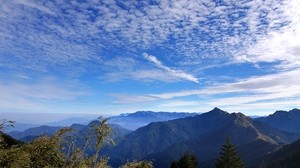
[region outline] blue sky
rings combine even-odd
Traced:
[[[182,0],[174,1],[136,1],[90,0],[66,1],[60,0],[2,0],[0,9],[0,113],[28,113],[99,114],[112,115],[140,110],[169,111],[204,112],[216,107],[232,112],[242,112],[249,115],[265,115],[281,109],[286,110],[300,107],[300,0],[269,0],[213,1],[207,0],[195,1]]]

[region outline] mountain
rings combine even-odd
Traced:
[[[30,128],[22,132],[23,131],[14,131],[7,133],[11,136],[16,139],[26,142],[28,142],[39,137],[40,135],[44,135],[51,136],[53,135],[59,130],[64,127],[58,126],[40,126],[38,127]],[[78,137],[82,137],[82,140],[83,142],[86,135],[87,137],[90,132],[91,126],[96,124],[100,122],[98,121],[93,121],[88,124],[89,125],[74,124],[69,127],[73,128],[78,136]],[[113,130],[113,132],[111,136],[112,138],[121,137],[132,131],[130,131],[116,124],[110,124],[110,126]]]
[[[278,130],[260,122],[254,120],[240,113],[234,113],[230,114],[217,108],[216,108],[208,112],[200,115],[162,122],[155,122],[140,128],[133,132],[127,135],[120,141],[116,147],[107,153],[111,158],[111,165],[116,166],[119,164],[128,160],[136,159],[138,160],[143,159],[154,160],[155,167],[169,167],[171,162],[176,159],[177,159],[186,151],[193,153],[198,157],[204,167],[211,167],[214,160],[218,156],[220,147],[224,143],[226,138],[230,137],[232,143],[236,145],[238,149],[241,153],[241,157],[245,159],[247,164],[253,164],[258,158],[271,151],[282,144],[289,143],[298,138],[300,138],[300,134],[294,134]]]
[[[79,124],[86,125],[90,122],[91,122],[91,120],[83,118],[77,117],[71,117],[73,118],[69,118],[62,120],[54,122],[41,124],[36,124],[22,123],[18,123],[20,122],[15,123],[13,127],[7,127],[5,130],[6,133],[13,132],[23,132],[28,129],[30,128],[34,128],[42,126],[60,126],[58,127],[70,126],[75,123]]]
[[[282,146],[282,147],[268,154],[262,159],[260,165],[262,166],[260,167],[271,168],[284,168],[282,167],[291,168],[300,168],[300,140],[299,140],[290,144]]]
[[[296,132],[300,133],[300,109],[292,109],[294,110],[286,111],[276,111],[275,113],[265,117],[256,118],[255,120],[262,122],[278,129],[287,131],[292,132]]]
[[[40,124],[36,124],[20,123],[15,123],[13,127],[9,127],[5,128],[5,131],[6,133],[14,131],[21,131],[21,132],[27,129],[35,127],[41,126]]]
[[[80,117],[73,117],[69,118],[62,120],[50,123],[45,124],[45,125],[54,126],[70,126],[74,124],[74,123],[79,124],[86,125],[92,121],[91,119],[88,119]]]
[[[55,126],[48,126],[45,125],[41,126],[27,129],[24,131],[23,132],[19,131],[14,131],[7,133],[11,136],[16,139],[21,139],[26,137],[29,136],[37,137],[41,135],[46,135],[50,136],[55,134],[58,130],[62,128],[63,127]]]
[[[178,142],[184,141],[215,129],[220,128],[224,125],[222,122],[224,117],[226,117],[227,113],[223,113],[218,109],[214,109],[209,113],[205,113],[201,115],[197,115],[193,117],[189,117],[183,118],[162,122],[154,122],[144,127],[139,128],[135,131],[125,136],[123,141],[119,142],[118,146],[112,150],[111,154],[117,153],[121,156],[127,159],[141,159],[149,154],[158,152],[162,151],[166,149],[171,145]]]
[[[136,111],[138,112],[127,114],[122,114],[118,116],[116,116],[110,117],[108,122],[112,124],[117,124],[121,126],[130,130],[135,130],[140,127],[145,126],[152,122],[165,121],[181,118],[189,117],[190,116],[194,116],[199,114],[201,113],[196,113],[176,112],[161,112],[143,111]]]
[[[215,160],[219,154],[220,147],[225,141],[227,137],[230,137],[232,143],[236,145],[242,159],[248,165],[255,165],[260,158],[266,154],[282,144],[290,142],[300,137],[286,132],[282,132],[270,127],[254,121],[251,119],[240,113],[233,113],[228,116],[226,125],[220,129],[201,135],[186,141],[174,144],[166,150],[157,154],[153,154],[146,157],[148,159],[154,159],[156,167],[168,167],[174,158],[178,158],[180,155],[186,151],[188,151],[195,154],[202,162],[200,163],[200,167],[213,167]]]
[[[24,143],[15,139],[9,135],[0,131],[0,135],[1,141],[0,140],[1,145],[4,145],[1,147],[8,148],[14,145],[19,145]]]
[[[118,137],[122,137],[133,131],[131,131],[119,125],[115,124],[109,124],[110,128],[112,128],[111,138],[114,139]],[[76,130],[77,134],[80,136],[84,137],[84,135],[87,135],[91,133],[91,128],[92,130],[93,125],[99,125],[100,122],[97,120],[95,120],[91,122],[87,125],[82,127],[79,128],[81,129],[75,129],[75,124],[70,127]],[[76,127],[78,127],[77,125]]]

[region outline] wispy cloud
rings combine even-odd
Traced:
[[[158,98],[157,97],[149,96],[145,95],[133,96],[126,94],[112,94],[114,95],[110,95],[117,99],[116,100],[112,102],[117,104],[121,103],[119,104],[135,103],[146,102],[158,100]]]
[[[300,80],[298,77],[300,74],[300,69],[295,69],[290,71],[268,75],[261,76],[257,77],[253,77],[236,82],[232,83],[220,83],[214,86],[197,90],[187,90],[183,91],[166,93],[148,94],[143,95],[143,97],[152,97],[152,99],[143,99],[143,101],[170,100],[170,102],[163,102],[161,107],[166,107],[183,106],[190,105],[191,107],[196,106],[204,106],[213,107],[217,106],[234,108],[232,107],[250,107],[254,108],[256,104],[261,106],[264,104],[275,104],[281,101],[285,102],[288,105],[293,106],[291,105],[297,106],[296,102],[300,99]],[[199,99],[193,99],[193,101],[183,101],[179,99],[186,98],[190,96],[199,96]],[[135,99],[135,95],[126,95],[137,102],[139,101],[139,99]],[[122,99],[126,101],[126,97],[123,96]],[[283,106],[284,103],[278,103]],[[136,97],[140,99],[140,96]]]
[[[162,62],[158,60],[155,56],[147,54],[148,53],[143,53],[144,58],[145,58],[156,65],[158,67],[161,69],[165,70],[165,72],[172,76],[177,77],[181,79],[187,80],[190,81],[197,83],[199,83],[198,79],[192,75],[184,72],[180,70],[174,70],[169,67],[166,66],[161,63]]]
[[[57,101],[65,101],[65,102],[74,100],[80,97],[87,96],[91,95],[91,93],[85,89],[77,86],[76,82],[66,81],[62,84],[62,83],[52,78],[45,78],[35,82],[9,81],[4,82],[0,81],[0,93],[1,91],[0,99],[2,100],[0,103],[0,111],[5,112],[5,110],[14,111],[12,110],[29,111],[42,110],[48,109],[50,105],[46,102]]]
[[[276,93],[278,92],[283,94],[282,98],[283,97],[287,97],[290,95],[299,94],[300,91],[296,89],[300,87],[300,79],[296,77],[300,75],[300,69],[296,69],[290,71],[268,75],[261,76],[257,77],[253,77],[246,79],[233,83],[221,83],[215,86],[204,88],[206,89],[184,91],[171,93],[151,94],[153,96],[158,97],[164,99],[169,99],[178,97],[182,97],[194,95],[212,95],[228,93],[236,93],[240,92],[251,93]],[[258,98],[259,101],[259,95]],[[274,97],[277,98],[279,97]]]
[[[176,82],[184,80],[187,80],[169,73],[164,70],[156,69],[150,69],[148,70],[136,70],[132,71],[120,72],[107,73],[105,77],[107,81],[113,82],[117,82],[128,79],[145,82],[151,82],[158,81],[171,83],[172,82]]]
[[[118,57],[105,62],[106,66],[112,69],[108,72],[107,72],[105,76],[99,77],[102,79],[111,82],[117,82],[130,79],[133,80],[145,82],[151,82],[156,81],[167,82],[190,81],[197,83],[199,83],[198,79],[192,75],[185,72],[181,70],[176,70],[164,65],[157,57],[144,53],[143,56],[146,60],[152,63],[152,64],[140,62],[132,58],[128,58]]]

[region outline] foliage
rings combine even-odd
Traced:
[[[9,148],[1,148],[0,153],[0,167],[29,167],[33,168],[48,167],[62,167],[66,164],[66,160],[64,155],[61,151],[61,144],[63,137],[66,133],[71,130],[68,128],[64,128],[58,132],[52,137],[42,136],[35,140],[30,143],[21,145],[14,145]]]
[[[1,121],[0,126],[0,132],[3,132],[6,127],[14,127],[15,121],[10,121],[5,119]]]
[[[177,161],[173,161],[170,167],[171,168],[196,168],[198,164],[198,162],[196,156],[188,153],[184,153],[184,155]]]
[[[125,164],[122,166],[120,167],[123,168],[153,168],[152,162],[150,161],[132,161],[134,162],[129,162]]]
[[[95,149],[96,151],[94,155],[93,156],[93,161],[94,167],[96,167],[98,158],[98,155],[100,151],[101,147],[103,147],[104,143],[110,143],[114,144],[113,140],[109,138],[109,136],[112,132],[112,130],[107,123],[107,120],[109,119],[103,119],[103,121],[101,117],[99,117],[100,124],[98,125],[93,125],[94,136],[95,134],[96,136],[96,140]]]
[[[5,127],[13,125],[14,122],[3,120],[0,126],[0,167],[7,168],[55,168],[59,167],[70,168],[109,168],[111,167],[107,164],[108,158],[99,155],[100,149],[106,144],[114,144],[113,140],[109,138],[112,130],[107,123],[107,119],[103,119],[99,116],[97,124],[92,125],[90,134],[94,136],[87,137],[85,144],[79,147],[75,146],[76,135],[72,129],[67,127],[60,130],[52,137],[42,136],[26,144],[19,143],[9,136],[3,133]],[[135,161],[130,163],[126,163],[122,168],[153,168],[152,162],[144,161],[139,162]],[[88,156],[84,153],[85,149],[90,145],[91,138],[95,138],[94,148],[96,152],[92,155]],[[12,145],[8,145],[9,142]]]
[[[223,144],[221,149],[220,156],[217,160],[215,164],[216,167],[219,168],[243,168],[244,166],[244,165],[238,154],[234,145],[230,142],[229,138],[227,138],[225,144]]]

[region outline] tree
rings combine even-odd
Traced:
[[[102,148],[105,143],[115,144],[114,143],[114,141],[110,138],[109,137],[112,132],[112,131],[111,127],[107,124],[108,119],[102,119],[102,117],[100,117],[97,119],[101,122],[97,125],[97,124],[92,126],[93,131],[96,136],[96,140],[95,149],[96,152],[92,158],[93,164],[94,166],[92,167],[99,167],[96,165],[98,165],[97,163],[99,156],[98,157],[101,148]],[[101,158],[100,161],[106,160],[105,158]]]
[[[15,122],[4,120],[0,122],[0,167],[8,168],[9,167],[13,168],[20,167],[26,168],[53,167],[76,168],[112,168],[107,164],[108,160],[108,157],[99,156],[99,152],[104,145],[114,143],[110,136],[112,130],[107,123],[107,119],[102,119],[100,116],[97,121],[91,127],[89,132],[92,136],[87,137],[83,146],[77,147],[75,142],[76,140],[76,136],[73,129],[67,127],[60,130],[54,135],[50,137],[46,136],[41,136],[34,140],[28,143],[22,143],[3,133],[5,127],[12,126]],[[120,167],[125,168],[153,168],[152,161],[132,161]],[[88,155],[84,152],[87,146],[94,147],[95,152],[92,156]]]
[[[30,143],[26,144],[21,147],[21,150],[25,151],[27,153],[31,163],[30,167],[34,168],[45,167],[62,167],[66,165],[67,161],[63,152],[62,151],[63,146],[61,144],[64,140],[64,136],[73,130],[69,128],[63,128],[57,132],[54,136],[50,137],[45,136],[41,136]]]
[[[13,145],[8,148],[2,148],[2,146],[7,146],[7,141],[3,141],[4,145],[1,145],[0,150],[0,167],[22,167],[26,168],[28,167],[32,168],[47,167],[65,167],[66,161],[64,154],[61,152],[62,146],[60,145],[64,135],[71,130],[68,128],[64,128],[59,131],[52,137],[42,136],[31,142],[26,144],[21,143],[19,144]]]
[[[83,146],[77,147],[74,142],[69,142],[73,140],[72,139],[68,139],[70,146],[67,148],[72,149],[66,153],[70,153],[68,157],[69,158],[69,162],[70,168],[77,167],[83,167],[104,168],[111,168],[109,167],[111,166],[107,165],[108,159],[107,157],[99,156],[99,153],[102,147],[107,144],[114,144],[114,142],[110,137],[111,132],[112,134],[112,130],[111,128],[107,123],[108,119],[104,119],[100,116],[97,121],[94,121],[94,122],[91,126],[89,131],[88,132],[91,136],[84,138],[85,142]],[[93,155],[89,156],[84,153],[87,147],[92,147],[95,151]]]
[[[121,168],[153,168],[152,162],[150,161],[132,161],[134,162],[129,162],[121,166]]]
[[[243,168],[244,166],[244,165],[238,154],[234,145],[230,142],[229,138],[227,138],[225,144],[223,144],[221,149],[220,156],[217,160],[215,164],[216,167],[219,168]]]
[[[196,156],[188,153],[187,152],[182,156],[181,157],[178,161],[173,161],[170,167],[171,168],[196,168],[198,164],[198,162]]]

